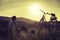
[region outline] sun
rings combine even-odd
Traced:
[[[30,5],[29,9],[31,14],[34,16],[39,15],[40,11],[40,7],[41,9],[40,5],[36,4],[31,4],[33,5]]]

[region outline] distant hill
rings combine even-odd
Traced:
[[[20,21],[30,24],[37,22],[38,21],[31,20],[26,18],[20,17],[16,19],[16,21]],[[0,20],[7,21],[11,20],[11,17],[8,17],[0,16]]]
[[[0,20],[7,21],[11,20],[10,19],[9,17],[0,16]]]
[[[20,17],[16,19],[18,20],[16,21],[22,21],[26,23],[26,21],[29,25],[30,24],[37,22],[38,21],[31,20],[26,18]]]

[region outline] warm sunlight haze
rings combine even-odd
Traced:
[[[30,9],[29,7],[31,15],[35,16],[40,14],[40,5],[36,4],[34,4],[30,5]]]
[[[22,17],[27,18],[33,20],[40,21],[41,18],[43,14],[40,10],[44,10],[42,11],[50,13],[55,13],[58,18],[59,21],[60,19],[60,10],[59,12],[60,8],[60,2],[57,0],[54,1],[50,0],[49,1],[45,0],[24,0],[26,1],[20,0],[2,0],[2,2],[0,2],[0,16],[7,16],[12,17],[10,16],[16,15],[18,17]],[[49,15],[45,15],[46,19],[49,20],[50,16]]]

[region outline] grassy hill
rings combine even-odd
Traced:
[[[41,23],[33,20],[30,20],[31,19],[23,18],[23,17],[20,17],[16,19],[16,22],[14,23],[11,21],[11,17],[3,17],[3,16],[0,16],[0,40],[60,40],[60,21],[57,22],[57,24],[56,24],[56,30],[54,30],[55,26],[53,24],[51,25],[50,22],[45,22],[44,26],[43,23]],[[11,24],[9,25],[9,24]],[[11,22],[11,23],[10,23]]]

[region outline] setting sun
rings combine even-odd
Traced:
[[[33,5],[30,5],[29,9],[31,14],[34,16],[41,14],[40,13],[39,9],[40,11],[40,5],[36,4],[31,4]]]

